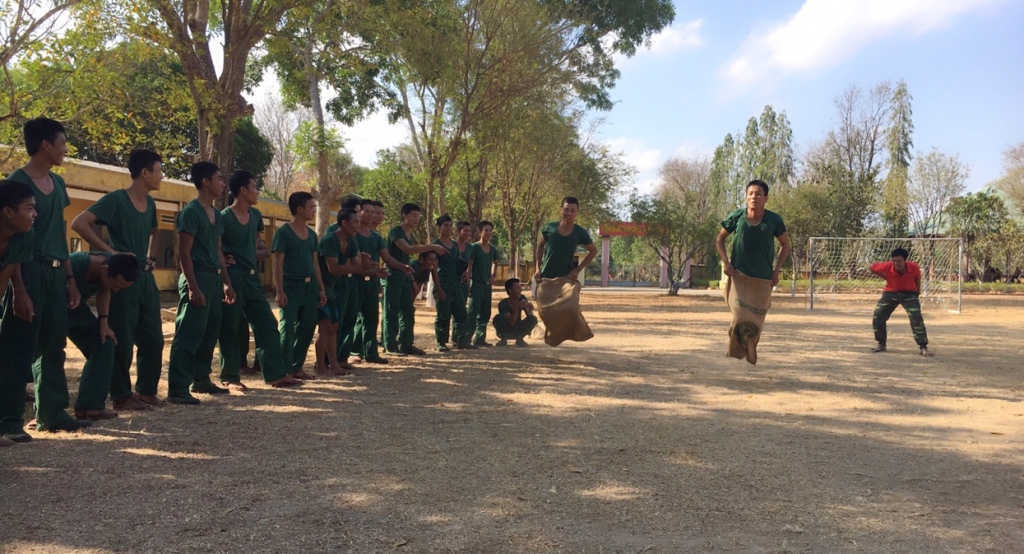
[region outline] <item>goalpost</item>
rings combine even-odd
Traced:
[[[841,299],[845,295],[864,294],[878,295],[885,283],[868,270],[872,263],[889,260],[894,249],[901,246],[910,252],[910,260],[919,264],[922,273],[920,301],[932,303],[943,309],[960,313],[962,304],[963,247],[961,238],[882,238],[816,237],[809,240],[808,254],[810,270],[808,276],[809,309],[813,310],[815,305]]]

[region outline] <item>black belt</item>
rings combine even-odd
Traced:
[[[194,266],[194,272],[209,273],[220,275],[221,273],[221,268],[216,268],[201,266]]]
[[[235,266],[231,266],[230,270],[231,269],[242,272],[244,274],[248,275],[253,276],[257,275],[257,269],[248,269],[237,265]]]
[[[286,278],[283,280],[287,283],[307,283],[311,282],[312,277],[306,277],[304,278]]]

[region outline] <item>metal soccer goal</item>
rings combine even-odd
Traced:
[[[865,238],[843,237],[816,237],[809,240],[808,255],[810,266],[808,281],[809,309],[814,309],[816,305],[835,300],[847,295],[879,293],[884,285],[883,281],[869,271],[870,265],[877,262],[889,260],[894,249],[901,246],[910,252],[910,260],[919,264],[922,275],[920,297],[922,301],[936,304],[942,308],[960,313],[962,303],[963,246],[961,238]]]

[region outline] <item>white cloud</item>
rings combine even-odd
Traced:
[[[696,19],[680,25],[674,25],[666,28],[652,37],[649,51],[654,54],[672,53],[677,51],[697,49],[703,46],[705,42],[700,33],[704,23],[704,19]]]
[[[655,171],[660,167],[662,156],[661,150],[655,149],[647,148],[643,140],[619,137],[606,140],[605,143],[612,152],[622,152],[624,161],[635,168],[639,172],[644,172]]]
[[[807,0],[797,13],[788,20],[775,26],[754,31],[744,42],[721,70],[722,77],[735,84],[747,84],[784,74],[817,71],[834,65],[850,57],[865,45],[884,37],[896,34],[916,36],[944,27],[966,12],[1000,0]]]

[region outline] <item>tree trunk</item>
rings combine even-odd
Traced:
[[[320,94],[319,78],[313,62],[312,41],[306,43],[303,55],[305,70],[309,92],[310,106],[315,120],[317,137],[314,143],[316,151],[317,165],[317,184],[315,194],[317,198],[317,208],[315,228],[318,236],[322,237],[330,222],[331,205],[334,200],[335,191],[329,182],[330,162],[329,153],[326,148],[327,138],[326,122]]]

